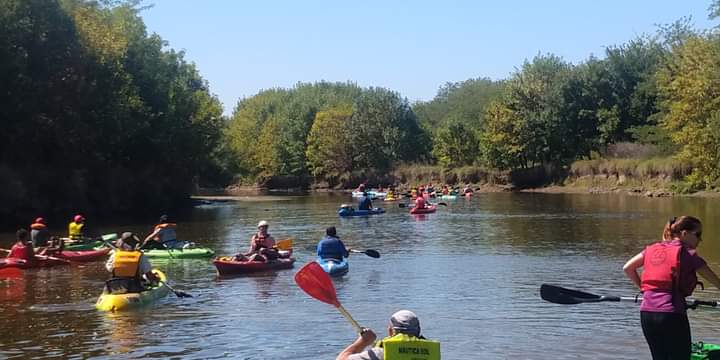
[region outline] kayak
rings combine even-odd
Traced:
[[[427,207],[422,209],[415,207],[414,207],[410,210],[410,214],[424,214],[433,213],[437,210],[437,205],[430,205]]]
[[[187,259],[191,259],[212,258],[215,254],[213,250],[208,248],[190,248],[186,249],[169,249],[163,250],[157,249],[147,250],[143,250],[144,255],[148,256],[150,258],[168,258]]]
[[[98,260],[104,257],[110,252],[111,248],[102,248],[97,250],[90,250],[74,251],[64,250],[51,256],[58,258],[78,262],[89,262]]]
[[[399,199],[396,197],[386,197],[385,196],[384,201],[396,201]]]
[[[151,287],[140,293],[108,294],[105,289],[96,302],[96,309],[103,311],[118,311],[141,307],[156,301],[168,295],[170,291],[165,283],[166,279],[166,275],[155,268],[153,271],[161,281],[155,286]]]
[[[220,257],[213,260],[218,275],[238,275],[273,270],[288,269],[292,268],[296,258],[281,258],[267,262],[257,261],[236,261],[231,257]]]
[[[438,198],[445,200],[455,200],[457,199],[457,195],[443,195]]]
[[[386,192],[368,191],[366,191],[369,197],[374,199],[379,197],[384,198],[387,194]],[[353,191],[352,193],[352,197],[357,198],[363,197],[364,193],[363,192]]]
[[[371,210],[356,210],[352,208],[343,207],[338,211],[338,215],[342,217],[359,216],[366,216],[371,215],[382,214],[386,211],[382,208],[375,208]]]
[[[346,274],[349,270],[349,264],[346,259],[340,260],[330,258],[326,259],[317,258],[316,261],[323,269],[323,270],[331,276],[341,276]]]
[[[710,344],[701,342],[697,342],[692,344],[691,360],[697,360],[714,359],[720,356],[720,345],[714,344]]]
[[[86,242],[65,242],[64,246],[64,250],[75,251],[79,251],[96,250],[105,246],[105,242],[98,240],[94,241]]]
[[[9,268],[31,269],[32,268],[42,268],[55,266],[62,265],[67,265],[70,263],[63,259],[52,259],[38,255],[36,255],[36,261],[31,262],[27,262],[26,260],[18,258],[10,258],[8,257],[0,259],[0,269]]]

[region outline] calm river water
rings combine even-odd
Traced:
[[[349,201],[349,196],[337,194],[296,197],[273,197],[200,206],[179,224],[179,237],[216,249],[219,254],[230,254],[246,248],[259,219],[267,220],[276,239],[294,237],[297,262],[294,270],[217,280],[213,265],[207,260],[154,261],[155,265],[165,271],[174,286],[193,294],[195,298],[179,299],[172,295],[146,310],[115,314],[97,312],[93,305],[107,276],[102,262],[87,265],[26,271],[23,278],[0,282],[0,311],[5,322],[0,329],[0,358],[160,358],[331,359],[356,337],[352,327],[333,307],[309,298],[292,280],[301,264],[314,259],[313,248],[326,226],[335,225],[346,244],[357,249],[377,249],[383,256],[379,259],[353,254],[349,274],[335,282],[340,301],[361,325],[373,328],[380,335],[385,333],[389,315],[398,309],[411,309],[419,315],[425,337],[441,340],[444,359],[650,359],[649,352],[642,336],[637,305],[630,303],[604,303],[567,306],[543,302],[539,296],[539,284],[552,283],[597,293],[632,296],[636,293],[620,269],[626,260],[659,237],[664,223],[671,215],[692,214],[706,222],[700,252],[713,268],[720,270],[720,225],[714,221],[720,214],[720,200],[691,198],[653,199],[612,195],[499,194],[480,194],[470,200],[445,201],[450,205],[423,217],[413,217],[395,203],[375,203],[388,208],[387,214],[365,218],[340,219],[336,214],[338,204]],[[718,310],[704,309],[690,312],[694,339],[720,343]],[[135,224],[97,230],[104,232],[130,230],[148,233],[150,226]],[[720,299],[718,290],[696,291],[697,298]],[[13,234],[0,234],[3,245],[8,246]]]

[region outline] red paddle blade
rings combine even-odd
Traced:
[[[335,306],[339,305],[337,298],[336,291],[330,277],[317,262],[310,262],[303,266],[295,275],[295,281],[299,287],[312,297],[318,300]]]

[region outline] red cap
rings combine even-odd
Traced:
[[[80,222],[85,220],[85,219],[82,215],[78,214],[79,215],[75,215],[74,220],[74,222]]]
[[[43,217],[40,217],[36,218],[34,222],[37,223],[44,224],[45,222],[44,218]]]

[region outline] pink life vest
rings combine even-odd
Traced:
[[[644,253],[643,272],[641,276],[641,291],[656,290],[664,290],[677,291],[684,296],[691,295],[697,283],[697,277],[694,271],[686,284],[679,284],[681,266],[680,257],[684,246],[667,242],[658,242],[647,247]]]

